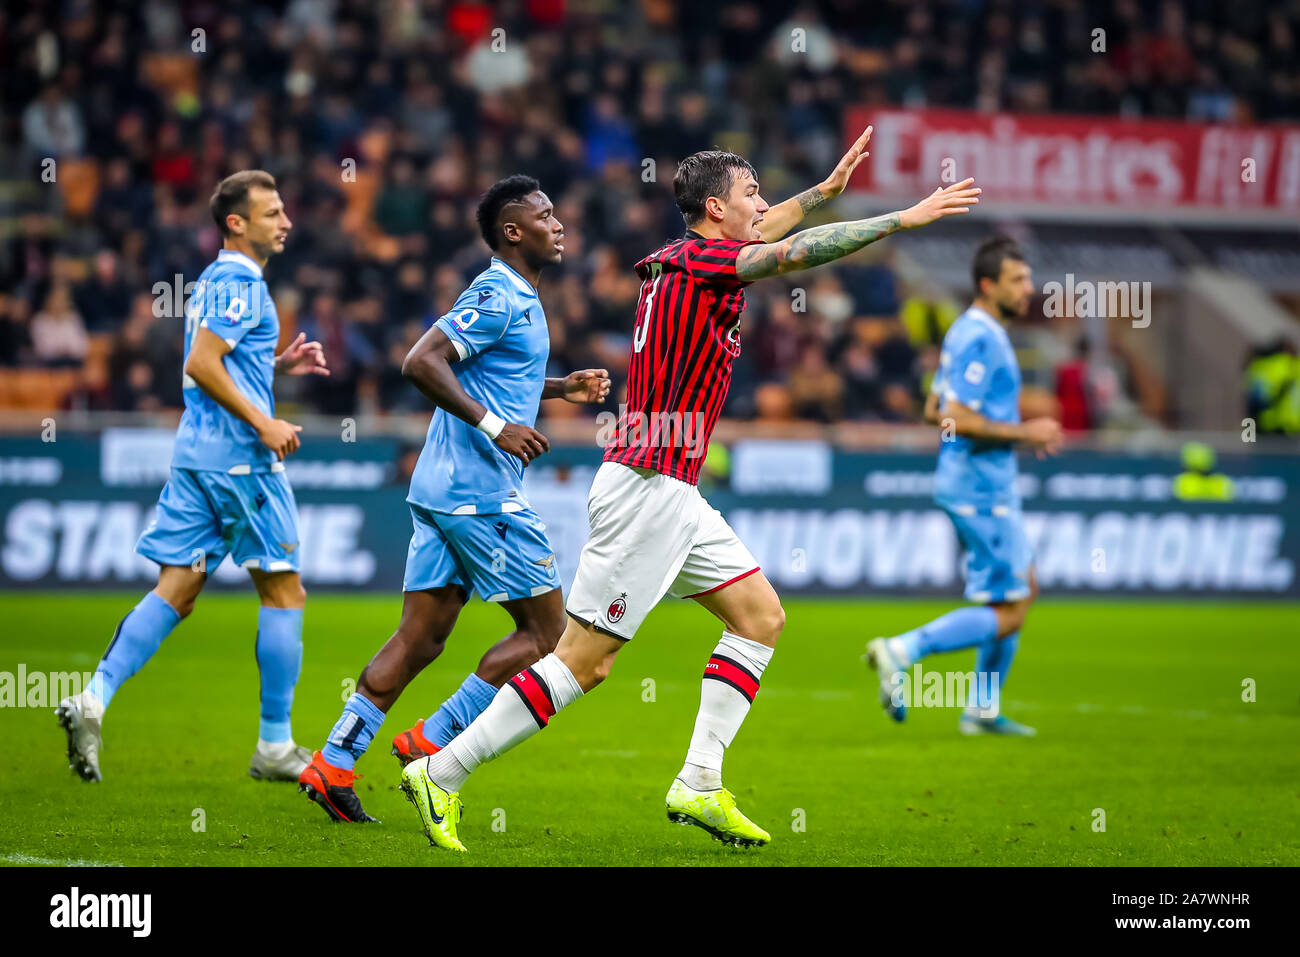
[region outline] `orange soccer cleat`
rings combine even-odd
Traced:
[[[427,757],[439,751],[440,747],[434,744],[423,735],[423,727],[424,721],[420,720],[410,729],[399,734],[393,739],[391,752],[400,762],[404,766],[417,759]]]
[[[334,822],[366,823],[379,822],[364,811],[353,787],[353,782],[358,776],[352,771],[339,768],[326,762],[320,751],[315,751],[310,763],[299,775],[299,791],[305,792],[310,799],[321,806]]]

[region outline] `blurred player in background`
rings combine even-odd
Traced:
[[[865,658],[878,673],[881,705],[896,722],[906,719],[906,703],[900,701],[901,674],[929,654],[977,647],[975,701],[967,704],[958,726],[964,734],[991,733],[1030,736],[1036,730],[1011,720],[999,712],[999,694],[1017,650],[1020,630],[1038,590],[1021,512],[1015,444],[1025,444],[1041,456],[1057,452],[1063,436],[1058,421],[1046,417],[1020,422],[1019,410],[1021,379],[1017,358],[1002,322],[1025,315],[1033,292],[1030,269],[1021,250],[1012,240],[998,237],[985,241],[976,251],[973,273],[976,295],[972,306],[955,321],[944,337],[939,367],[926,402],[925,419],[946,428],[937,463],[935,499],[951,518],[965,553],[966,598],[979,606],[958,609],[902,635],[870,641]]]
[[[744,286],[756,280],[834,262],[900,229],[913,228],[967,210],[979,200],[970,180],[939,190],[908,210],[865,220],[813,227],[778,242],[810,210],[841,191],[865,153],[870,127],[841,160],[827,182],[772,208],[762,200],[753,166],[739,155],[718,151],[699,152],[682,161],[674,179],[675,197],[687,228],[685,236],[649,254],[635,266],[642,279],[629,368],[627,405],[591,487],[588,504],[591,529],[566,606],[570,618],[556,651],[514,677],[466,731],[434,756],[406,765],[401,787],[419,812],[430,843],[463,852],[456,830],[461,808],[458,792],[474,769],[534,735],[556,713],[596,687],[609,673],[615,657],[664,595],[694,599],[722,621],[722,636],[706,666],[695,728],[683,766],[665,798],[669,820],[701,827],[718,839],[744,846],[767,844],[771,836],[738,811],[733,795],[722,786],[722,757],[745,719],[786,620],[779,597],[733,529],[700,495],[697,483],[709,439],[728,391],[734,361],[740,351],[740,318],[745,306]]]
[[[607,370],[584,369],[562,379],[545,377],[551,338],[536,287],[544,267],[562,261],[564,229],[536,179],[516,174],[492,185],[479,204],[477,216],[482,236],[494,253],[491,263],[408,353],[402,372],[437,406],[407,494],[414,527],[405,570],[403,611],[398,629],[366,666],[324,746],[300,776],[300,788],[336,821],[371,822],[353,788],[355,766],[406,685],[440,654],[462,608],[474,590],[489,602],[501,602],[516,628],[491,648],[455,693],[429,717],[394,738],[392,752],[403,764],[436,753],[475,719],[509,677],[553,650],[564,628],[563,604],[555,561],[543,523],[524,498],[523,467],[549,448],[546,438],[534,429],[540,399],[563,398],[572,402],[600,402],[609,394]]]
[[[284,458],[299,448],[298,427],[274,416],[273,378],[277,374],[329,374],[321,345],[300,335],[281,355],[275,355],[281,327],[262,271],[271,256],[283,251],[291,224],[271,174],[248,169],[229,176],[216,187],[209,205],[224,240],[217,259],[201,273],[186,307],[183,392],[185,407],[176,438],[169,480],[162,491],[154,520],[140,538],[135,550],[161,566],[157,586],[120,622],[87,690],[61,702],[55,713],[66,732],[70,764],[85,781],[102,780],[99,762],[103,714],[120,686],[149,660],[175,626],[192,611],[209,573],[228,555],[248,570],[261,599],[256,642],[261,704],[259,738],[249,771],[255,779],[295,781],[311,755],[292,740],[290,712],[301,664],[304,591],[299,575],[299,537],[295,499],[284,470]]]

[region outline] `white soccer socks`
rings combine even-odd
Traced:
[[[582,696],[582,689],[566,665],[553,652],[510,679],[497,693],[486,709],[453,741],[428,759],[428,774],[435,783],[449,792],[459,791],[471,773],[480,765],[498,757],[546,726],[550,717]]]
[[[771,659],[774,649],[724,630],[722,637],[708,663],[702,680],[701,703],[685,764],[678,777],[693,790],[716,790],[721,788],[721,773],[724,751],[729,747],[743,722],[758,691],[762,674]]]

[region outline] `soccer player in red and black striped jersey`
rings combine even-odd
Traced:
[[[911,208],[870,219],[817,226],[780,240],[807,212],[840,192],[865,156],[869,127],[823,183],[772,208],[761,199],[754,168],[739,155],[718,151],[697,152],[680,163],[673,188],[688,231],[636,264],[642,283],[634,329],[626,405],[588,497],[591,532],[566,604],[570,620],[556,650],[508,682],[471,726],[438,754],[406,766],[401,787],[420,812],[426,835],[437,845],[463,851],[456,834],[460,788],[473,770],[543,728],[552,715],[598,685],[651,609],[666,595],[694,599],[722,622],[723,631],[703,675],[700,707],[684,766],[666,795],[669,820],[699,826],[721,840],[740,845],[767,844],[769,834],[737,810],[733,796],[721,785],[722,758],[745,718],[784,624],[784,612],[773,588],[722,515],[700,496],[696,483],[709,438],[727,394],[733,363],[740,350],[740,319],[745,306],[744,286],[758,279],[830,263],[896,231],[968,211],[979,200],[972,179],[938,190]]]
[[[606,447],[605,461],[649,469],[696,485],[705,448],[729,389],[732,363],[740,352],[740,318],[745,307],[744,282],[736,276],[736,258],[749,243],[744,240],[708,238],[690,228],[684,237],[673,241],[641,260],[635,268],[642,280],[628,373],[628,393],[613,439]]]

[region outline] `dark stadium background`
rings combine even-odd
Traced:
[[[770,203],[820,180],[865,123],[878,129],[849,191],[809,221],[861,215],[913,201],[947,176],[974,174],[985,188],[984,205],[967,219],[892,238],[834,267],[752,286],[735,378],[706,472],[706,485],[724,511],[746,508],[756,552],[790,589],[855,593],[886,589],[956,592],[955,542],[938,526],[939,570],[880,571],[878,556],[916,534],[908,516],[930,514],[926,475],[937,434],[917,423],[944,331],[970,299],[969,255],[994,230],[1016,236],[1029,251],[1039,289],[1069,279],[1151,284],[1147,318],[1046,316],[1044,295],[1011,330],[1025,377],[1024,413],[1059,415],[1072,438],[1066,459],[1030,467],[1026,501],[1050,534],[1064,513],[1071,538],[1036,545],[1070,552],[1047,581],[1068,589],[1295,594],[1299,329],[1300,5],[1185,2],[578,3],[364,2],[297,0],[287,3],[37,3],[7,6],[0,20],[0,410],[5,428],[3,583],[114,585],[150,576],[130,547],[163,480],[180,396],[182,290],[214,256],[220,240],[206,207],[213,183],[235,168],[264,167],[277,177],[296,229],[267,272],[287,339],[301,329],[324,343],[333,375],[279,381],[279,413],[309,429],[290,474],[304,504],[344,510],[343,571],[306,574],[315,584],[395,587],[405,520],[400,496],[430,408],[399,373],[405,351],[488,259],[472,218],[477,197],[495,178],[518,170],[540,177],[567,229],[565,264],[544,275],[553,375],[592,365],[610,368],[620,397],[638,283],[631,264],[682,228],[669,185],[679,157],[718,144],[751,157]],[[563,564],[570,569],[583,535],[585,482],[597,457],[595,408],[548,401],[539,420],[557,450],[533,468],[536,495],[551,498]],[[1193,439],[1218,453],[1203,473],[1234,478],[1230,502],[1179,502],[1182,453]],[[1016,165],[1025,144],[1047,144],[1036,168]],[[1111,575],[1091,572],[1095,546],[1111,550]],[[1123,512],[1123,528],[1096,528],[1097,514]]]

